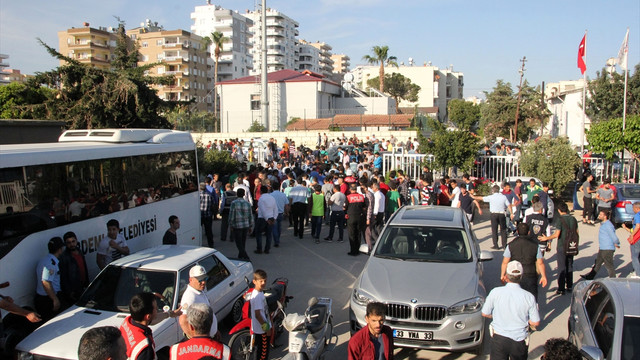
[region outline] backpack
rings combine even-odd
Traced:
[[[577,228],[570,228],[566,221],[560,215],[560,219],[563,224],[563,231],[566,227],[567,231],[565,236],[563,249],[566,256],[574,256],[578,255],[579,251],[579,235],[577,232]]]
[[[430,205],[436,205],[437,203],[437,196],[434,187],[429,185],[428,187],[427,185],[427,191],[429,196],[427,204]]]

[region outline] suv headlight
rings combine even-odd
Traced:
[[[33,354],[26,352],[18,351],[17,355],[17,359],[20,360],[33,360],[34,358]]]
[[[449,307],[448,310],[449,315],[466,314],[470,313],[474,313],[481,310],[484,303],[484,298],[478,296],[471,299],[466,300],[455,304]]]
[[[354,288],[353,293],[353,299],[355,303],[361,306],[365,306],[369,303],[374,301],[373,297],[360,289]]]

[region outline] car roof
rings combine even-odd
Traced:
[[[614,278],[606,278],[597,280],[606,286],[606,287],[611,293],[615,292],[618,298],[622,301],[623,307],[623,312],[625,316],[632,316],[636,317],[640,316],[640,301],[638,301],[638,294],[640,294],[640,279]]]
[[[155,247],[149,248],[111,262],[110,265],[129,267],[134,267],[142,269],[154,270],[177,271],[182,269],[199,260],[204,257],[219,252],[211,248],[194,246],[178,245],[162,245]]]
[[[463,228],[463,211],[459,208],[436,206],[412,205],[414,206],[404,206],[393,216],[389,223],[391,225],[410,225],[417,226],[426,225],[440,227],[448,227]]]

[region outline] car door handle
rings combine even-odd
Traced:
[[[233,286],[235,282],[233,281],[229,283],[229,286],[232,287]]]

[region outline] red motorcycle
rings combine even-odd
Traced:
[[[232,336],[227,346],[231,349],[232,359],[237,360],[250,360],[253,349],[253,345],[254,337],[251,331],[250,298],[252,290],[252,284],[249,289],[244,295],[245,300],[242,310],[242,320],[238,323],[228,332]],[[276,338],[282,333],[284,329],[282,323],[286,315],[284,311],[288,303],[293,297],[286,295],[288,279],[284,278],[276,278],[270,287],[264,290],[264,295],[267,302],[272,327],[269,331],[271,347],[274,347]]]

